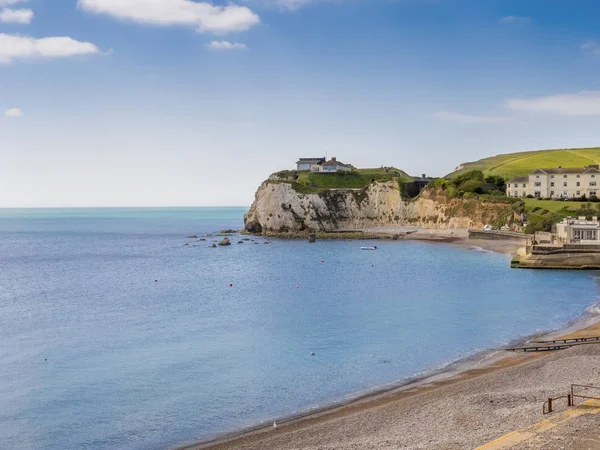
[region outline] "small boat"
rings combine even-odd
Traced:
[[[377,250],[377,246],[372,246],[370,247],[361,247],[361,250]]]

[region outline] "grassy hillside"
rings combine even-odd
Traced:
[[[533,151],[499,155],[482,159],[478,161],[463,164],[460,169],[448,175],[448,177],[453,177],[472,170],[481,170],[487,175],[491,174],[495,175],[499,175],[509,179],[516,176],[523,176],[538,168],[567,167],[581,167],[592,164],[600,164],[600,148],[588,148],[584,149],[564,149]]]

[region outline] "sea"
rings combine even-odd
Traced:
[[[510,256],[447,244],[400,241],[290,241],[233,235],[231,247],[211,247],[221,229],[241,229],[246,208],[110,208],[102,209],[0,209],[0,449],[166,449],[213,438],[225,433],[274,421],[410,380],[486,349],[500,347],[516,339],[571,323],[599,302],[596,272],[510,270]],[[361,246],[377,244],[377,251],[360,250]]]

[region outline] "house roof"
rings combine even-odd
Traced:
[[[324,163],[323,164],[324,167],[338,166],[339,167],[350,167],[345,164],[344,164],[339,161],[338,161],[331,160]]]
[[[522,176],[520,177],[515,177],[512,179],[507,182],[509,183],[520,183],[529,182],[529,177],[527,176]]]
[[[316,164],[325,162],[327,160],[324,158],[299,158],[299,161],[298,159],[297,164]]]
[[[546,168],[538,169],[530,173],[533,174],[542,174],[540,173],[549,174],[569,174],[592,173],[600,173],[600,169],[599,171],[598,168],[591,166],[587,166],[582,168]]]

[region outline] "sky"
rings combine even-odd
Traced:
[[[462,163],[501,153],[538,149],[600,146],[600,2],[593,0],[553,0],[216,0],[211,3],[196,0],[0,0],[0,207],[143,206],[249,206],[260,183],[275,171],[294,168],[298,157],[332,156],[358,167],[396,166],[413,175],[443,176]]]

